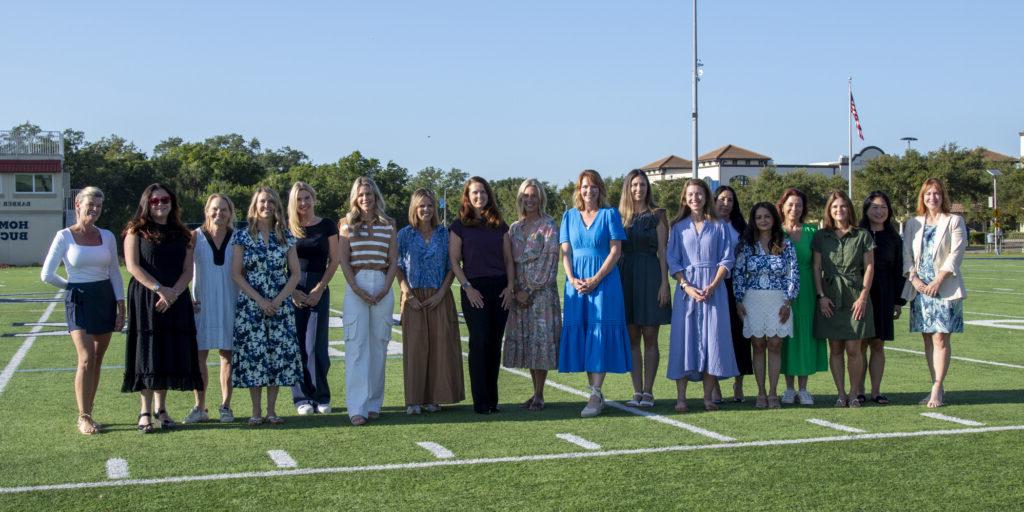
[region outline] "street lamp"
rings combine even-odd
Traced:
[[[997,190],[997,176],[1001,175],[1001,171],[997,169],[986,169],[986,172],[992,176],[993,194],[990,205],[993,211],[993,224],[994,250],[996,255],[1000,255],[999,218]]]
[[[904,137],[899,140],[906,142],[907,146],[907,150],[908,152],[911,148],[911,143],[916,141],[919,140],[915,137],[911,137],[907,136],[909,137]]]

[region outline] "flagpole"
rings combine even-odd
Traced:
[[[693,54],[692,99],[692,132],[691,143],[693,178],[698,180],[699,168],[698,141],[698,83],[699,79],[698,72],[697,41],[697,0],[693,0],[692,41]]]
[[[848,194],[851,200],[853,200],[853,172],[852,168],[853,152],[852,125],[853,121],[852,96],[852,76],[848,78],[848,97],[847,101],[848,119],[848,174]]]

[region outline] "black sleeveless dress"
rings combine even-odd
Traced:
[[[122,392],[135,392],[143,390],[188,390],[201,389],[202,383],[197,357],[197,336],[191,296],[187,288],[167,311],[160,313],[154,308],[159,296],[133,278],[129,282],[127,300],[127,332],[125,350],[125,370]],[[156,243],[139,236],[139,265],[164,287],[172,287],[181,276],[189,238],[165,226],[158,226],[160,242]]]

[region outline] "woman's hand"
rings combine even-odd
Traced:
[[[930,283],[923,287],[922,293],[929,296],[934,297],[938,295],[941,283],[937,278]]]
[[[295,289],[292,293],[291,297],[296,306],[301,308],[306,306],[306,302],[308,298],[307,294],[297,289]]]
[[[440,289],[425,301],[420,302],[422,309],[432,309],[440,303],[444,296],[444,289]]]
[[[262,297],[256,301],[257,304],[265,316],[275,316],[277,312],[277,308],[272,301],[266,299]]]
[[[901,306],[897,305],[894,306],[893,316],[894,320],[899,319],[901,315],[902,310]]]
[[[201,302],[197,300],[193,300],[193,313],[195,314],[199,314],[201,310]],[[123,313],[122,316],[123,318]]]
[[[463,287],[462,290],[466,295],[469,301],[471,306],[475,308],[484,308],[484,302],[482,298],[482,294],[474,288],[470,287]]]
[[[705,299],[704,291],[695,287],[691,285],[684,286],[680,285],[683,289],[686,294],[692,299],[697,302],[703,302]]]
[[[162,287],[155,292],[158,297],[155,307],[156,311],[162,313],[167,311],[176,299],[177,297],[175,293],[172,289],[166,287]]]
[[[316,287],[306,296],[303,303],[305,307],[316,307],[319,303],[322,296],[325,288]]]
[[[702,293],[704,297],[704,300],[709,300],[720,283],[721,282],[717,280],[713,280],[707,287],[702,290]]]
[[[670,304],[670,296],[669,285],[667,280],[663,280],[659,288],[658,295],[658,302],[659,306],[664,307],[668,307]]]
[[[786,301],[780,308],[779,313],[779,317],[780,323],[784,324],[789,320],[791,313],[791,305]]]
[[[916,276],[911,278],[911,283],[915,290],[919,293],[924,294],[927,286],[921,279]]]
[[[858,320],[862,320],[866,314],[868,302],[867,298],[859,298],[855,300],[852,306],[852,311],[854,319]]]
[[[826,297],[822,297],[818,299],[818,303],[820,311],[825,318],[832,318],[834,308],[834,304],[830,298]]]
[[[570,279],[570,283],[573,287],[578,293],[583,294],[587,293],[586,280],[573,277]]]
[[[405,304],[410,307],[414,310],[420,310],[424,307],[424,303],[421,303],[417,297],[411,293],[411,290],[403,292],[405,295]]]
[[[510,309],[515,299],[515,292],[512,286],[505,287],[499,295],[501,299],[501,307],[506,311]]]
[[[737,311],[737,315],[742,319],[746,317],[746,311],[744,306],[742,303],[738,302],[736,305]]]
[[[125,323],[125,315],[124,311],[118,311],[115,321],[114,332],[120,332],[123,330]]]
[[[515,298],[519,307],[522,308],[528,307],[530,304],[530,295],[528,291],[524,290],[518,290],[515,295]]]

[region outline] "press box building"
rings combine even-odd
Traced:
[[[17,265],[34,265],[42,262],[56,231],[63,228],[71,214],[68,210],[70,181],[68,173],[64,172],[63,138],[61,132],[46,132],[28,133],[13,131],[0,131],[0,264]]]

